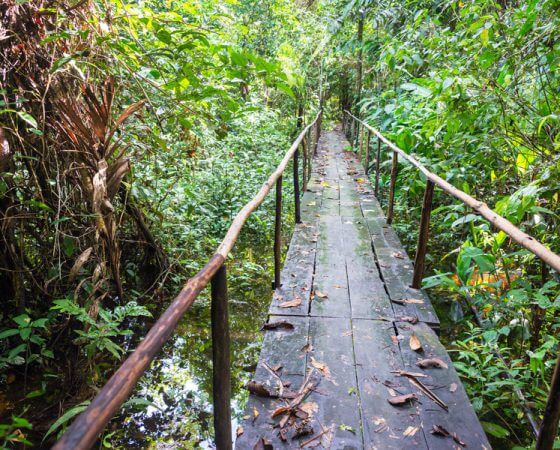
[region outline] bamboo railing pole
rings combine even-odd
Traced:
[[[420,225],[416,255],[414,265],[414,271],[413,275],[412,288],[416,289],[420,289],[425,267],[425,258],[427,250],[427,246],[429,235],[430,216],[432,208],[432,203],[434,187],[434,182],[427,180],[424,194]]]
[[[536,450],[552,450],[558,433],[558,424],[560,417],[560,354],[559,354],[553,374],[547,401],[542,420],[537,437]]]
[[[232,450],[231,411],[231,377],[230,342],[227,285],[227,273],[225,264],[223,264],[212,278],[211,283],[211,314],[213,373],[213,402],[214,408],[213,413],[216,447],[222,450]]]

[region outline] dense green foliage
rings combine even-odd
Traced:
[[[248,201],[280,160],[297,131],[297,106],[302,107],[307,121],[315,115],[322,96],[328,119],[342,120],[342,109],[351,109],[452,184],[477,197],[554,250],[559,248],[560,131],[560,5],[559,1],[451,0],[445,2],[346,0],[303,1],[209,0],[120,0],[73,2],[7,0],[0,5],[0,272],[0,291],[4,305],[0,318],[1,441],[4,446],[49,444],[87,404],[185,281],[205,263],[241,206]],[[436,192],[426,285],[439,306],[450,351],[488,434],[503,448],[531,446],[533,438],[513,386],[524,392],[536,417],[541,416],[558,350],[558,277],[489,224],[441,192]],[[102,439],[104,446],[180,442],[186,449],[210,440],[208,305],[204,294],[164,353]],[[247,223],[231,262],[233,334],[238,333],[234,355],[236,401],[244,402],[240,387],[252,369],[258,349],[256,335],[268,302],[273,199],[269,198]],[[397,182],[396,227],[413,254],[425,180],[411,167],[401,163]],[[172,426],[138,437],[138,430],[172,412],[183,415]],[[383,152],[382,200],[386,200],[390,154]],[[472,319],[471,306],[480,312],[482,328]],[[291,205],[285,205],[286,229],[291,225]]]

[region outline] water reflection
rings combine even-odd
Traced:
[[[113,420],[114,430],[110,430],[105,438],[106,445],[118,449],[130,448],[155,449],[213,449],[212,401],[211,396],[212,376],[209,303],[209,299],[202,294],[191,310],[179,325],[176,332],[163,349],[162,353],[139,383],[135,392],[119,416]],[[261,251],[256,261],[244,262],[229,268],[230,315],[232,350],[232,407],[234,436],[237,425],[241,418],[248,394],[243,387],[252,375],[257,361],[262,339],[261,327],[265,320],[272,293],[269,266],[270,254]]]

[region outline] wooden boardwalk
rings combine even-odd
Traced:
[[[261,355],[250,389],[251,393],[236,442],[236,449],[281,448],[384,449],[432,448],[443,449],[489,449],[490,446],[449,358],[436,334],[439,322],[429,299],[423,291],[410,288],[412,277],[412,263],[391,227],[387,226],[385,218],[356,156],[343,150],[348,144],[339,130],[324,133],[314,162],[312,178],[302,202],[302,223],[296,226],[282,273],[282,285],[274,294]]]

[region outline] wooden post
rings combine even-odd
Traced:
[[[536,450],[552,450],[557,434],[558,428],[558,424],[560,417],[560,354],[557,360],[552,379],[547,401],[537,439]]]
[[[388,205],[387,216],[387,224],[391,224],[393,220],[394,206],[394,201],[395,187],[397,175],[398,167],[398,153],[393,150],[392,164],[390,185]]]
[[[432,208],[432,203],[434,187],[434,183],[427,179],[424,195],[418,239],[417,248],[414,266],[414,271],[413,275],[412,288],[416,289],[420,289],[425,267],[425,258],[427,250],[427,246],[429,235],[430,216]]]
[[[302,181],[302,188],[303,192],[307,192],[307,172],[308,160],[309,146],[308,133],[306,133],[306,135],[302,141],[303,159],[302,176],[303,174]]]
[[[293,176],[294,190],[295,212],[295,223],[301,223],[300,195],[299,184],[299,170],[298,166],[299,148],[294,152],[293,159]]]
[[[365,127],[362,125],[360,134],[359,139],[359,148],[358,153],[360,161],[361,163],[362,159],[363,151],[364,135],[365,131]]]
[[[281,285],[281,277],[280,273],[281,269],[281,239],[282,217],[282,176],[280,176],[276,183],[276,203],[275,224],[274,247],[274,280],[273,289],[278,289]]]
[[[213,395],[215,440],[217,448],[227,450],[232,450],[231,415],[230,399],[231,395],[231,375],[229,321],[228,314],[227,281],[226,268],[224,263],[211,279],[211,316],[212,338],[213,370]]]
[[[378,136],[377,143],[376,168],[375,183],[374,194],[377,199],[379,196],[379,188],[380,168],[381,146],[381,140]]]
[[[368,174],[369,167],[370,151],[371,132],[368,128],[367,132],[366,145],[365,164],[365,170],[367,176]]]

